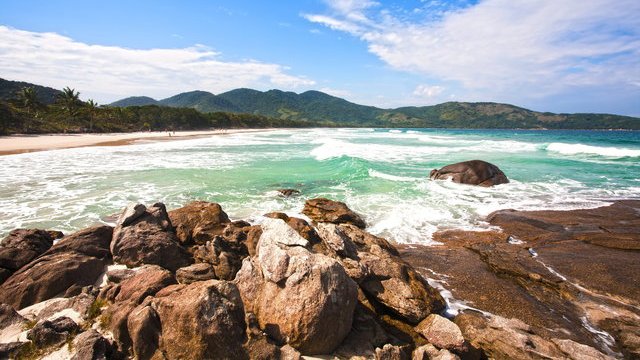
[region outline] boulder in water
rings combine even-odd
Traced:
[[[446,180],[451,179],[453,182],[488,187],[501,184],[508,183],[509,181],[504,173],[496,166],[490,163],[480,160],[473,160],[447,165],[440,169],[433,169],[430,174],[430,179],[435,180]]]

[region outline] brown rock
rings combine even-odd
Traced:
[[[235,281],[238,285],[247,310],[255,313],[260,326],[272,338],[281,343],[287,343],[305,354],[318,354],[329,353],[338,346],[350,331],[357,298],[357,285],[350,279],[337,261],[323,255],[312,253],[304,247],[309,243],[283,221],[268,219],[262,224],[263,231],[257,250],[257,257],[251,260],[246,260]]]
[[[246,357],[242,345],[245,339],[245,327],[243,305],[237,288],[234,284],[224,281],[210,280],[184,285],[175,285],[165,289],[157,294],[155,298],[151,300],[151,307],[155,309],[160,322],[161,332],[158,350],[162,352],[164,357],[176,359],[201,359],[209,357],[213,354],[218,358],[241,359]],[[138,332],[147,330],[140,328]]]
[[[18,309],[46,300],[63,293],[71,286],[85,286],[94,284],[106,265],[110,262],[108,247],[112,232],[112,228],[107,226],[99,226],[80,231],[64,238],[37,259],[24,266],[3,283],[0,287],[0,302],[4,302]]]
[[[217,235],[213,240],[207,242],[203,245],[196,245],[193,250],[195,261],[209,264],[211,269],[215,273],[215,278],[225,280],[232,280],[242,265],[242,259],[249,255],[248,251],[244,243],[232,241],[228,241]]]
[[[416,331],[422,335],[432,344],[441,349],[464,351],[464,338],[460,330],[456,324],[441,316],[436,314],[431,314],[416,326]]]
[[[159,348],[160,344],[161,324],[157,312],[150,306],[139,306],[130,313],[127,320],[127,328],[132,340],[132,348],[133,354],[136,359],[151,359]]]
[[[361,228],[365,228],[366,224],[360,216],[348,208],[346,204],[337,201],[333,201],[325,198],[314,198],[306,201],[302,212],[314,221],[317,222],[328,222],[336,224],[351,224]]]
[[[571,340],[552,339],[548,340],[540,336],[528,325],[519,320],[502,318],[497,316],[486,318],[481,315],[470,313],[464,313],[456,316],[456,323],[460,328],[465,337],[473,346],[482,350],[488,357],[510,359],[544,359],[551,358],[584,359],[587,353],[591,359],[612,359],[612,358],[588,346],[579,344]]]
[[[172,273],[162,267],[154,265],[145,265],[138,270],[134,275],[122,281],[119,285],[119,290],[113,301],[120,302],[132,301],[136,304],[140,304],[147,296],[152,296],[162,289],[172,284],[176,284],[176,280]]]
[[[458,360],[461,358],[454,354],[444,349],[439,350],[431,344],[426,344],[415,349],[413,353],[412,360]]]
[[[91,329],[76,336],[73,342],[73,348],[75,349],[75,353],[71,360],[99,360],[116,359],[119,357],[115,346],[96,331]]]
[[[181,268],[176,271],[176,278],[180,284],[189,284],[198,281],[204,281],[208,280],[215,279],[215,275],[214,268],[210,264],[206,263],[197,263],[199,264],[194,264],[187,267]]]
[[[377,348],[375,352],[375,360],[407,360],[411,359],[411,347],[407,345],[398,345],[386,344],[381,348]]]
[[[488,187],[501,184],[508,183],[509,181],[503,172],[497,166],[481,160],[472,160],[448,165],[440,169],[431,171],[430,176],[431,180],[447,180],[451,179],[453,182]]]
[[[34,343],[36,347],[41,348],[55,345],[59,345],[63,343],[71,336],[78,332],[80,328],[73,320],[67,317],[60,317],[50,321],[48,320],[42,322],[38,322],[28,333],[26,337]]]
[[[356,246],[348,236],[343,231],[343,230],[333,223],[318,223],[317,227],[320,238],[324,241],[328,248],[335,252],[339,257],[344,258],[357,259],[357,250]]]
[[[300,191],[295,189],[278,189],[277,191],[281,196],[286,197],[296,196],[300,195]]]
[[[185,245],[196,244],[204,244],[208,241],[211,241],[216,235],[222,235],[224,229],[230,221],[227,215],[219,204],[200,201],[195,201],[188,204],[183,207],[169,212],[169,216],[172,223],[175,227],[178,238],[181,243]]]
[[[8,236],[4,238],[0,244],[0,267],[7,270],[12,273],[19,269],[49,249],[53,244],[53,239],[50,233],[44,230],[32,229],[17,229],[11,231]]]
[[[172,271],[188,265],[192,262],[190,255],[178,244],[178,239],[175,234],[164,205],[158,202],[132,220],[126,217],[130,207],[122,215],[113,233],[113,239],[111,243],[111,251],[115,261],[134,268],[143,264],[153,264],[161,266]]]

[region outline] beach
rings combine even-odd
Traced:
[[[209,130],[187,131],[175,131],[171,132],[165,131],[138,132],[126,133],[100,133],[78,134],[49,134],[0,136],[0,155],[7,155],[39,151],[89,146],[113,146],[126,145],[141,141],[157,141],[182,140],[208,136],[248,132],[265,131],[269,129],[213,129]]]

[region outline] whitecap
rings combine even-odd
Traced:
[[[372,169],[368,169],[369,176],[383,179],[392,181],[407,182],[417,181],[422,180],[419,178],[415,178],[411,177],[401,176],[392,175],[381,172]]]
[[[635,149],[612,147],[608,147],[596,146],[581,144],[557,143],[551,143],[546,146],[547,151],[559,153],[565,155],[577,155],[579,154],[600,156],[613,158],[636,157],[640,157],[640,149]]]

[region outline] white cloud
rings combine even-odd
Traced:
[[[173,95],[179,92],[199,89],[217,93],[240,87],[267,88],[276,87],[286,89],[313,86],[315,82],[307,78],[288,74],[288,67],[251,60],[237,62],[219,60],[220,54],[202,45],[176,49],[136,49],[86,44],[55,33],[37,33],[0,26],[0,77],[31,82],[57,88],[68,86],[81,91],[83,98],[93,97],[102,102],[109,102],[128,95],[144,95],[160,98]]]
[[[369,51],[395,69],[416,73],[438,81],[458,84],[468,97],[483,99],[512,99],[516,97],[534,99],[587,87],[606,86],[637,89],[640,77],[640,0],[543,0],[535,1],[485,0],[475,5],[446,10],[437,14],[427,14],[419,19],[394,13],[392,9],[379,9],[369,6],[353,8],[347,5],[351,1],[331,0],[329,14],[310,14],[305,16],[308,20],[358,37],[367,43]],[[433,10],[433,1],[424,12]]]
[[[432,86],[426,85],[420,85],[416,87],[417,88],[413,91],[413,95],[423,98],[433,98],[439,95],[445,90],[444,87],[436,85]]]

